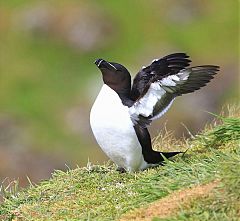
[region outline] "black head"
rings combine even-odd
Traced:
[[[128,71],[125,67],[120,64],[112,62],[109,62],[102,59],[97,59],[95,62],[96,66],[97,65],[101,72],[103,77],[103,82],[113,89],[114,90],[120,95],[129,95],[131,87],[131,77]]]

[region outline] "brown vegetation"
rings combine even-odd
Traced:
[[[153,217],[157,217],[164,218],[176,213],[181,205],[186,204],[197,198],[209,195],[217,185],[219,181],[215,181],[204,185],[200,185],[174,192],[166,197],[154,202],[147,207],[140,208],[133,211],[123,216],[120,220],[121,221],[134,220],[143,221],[152,220]]]

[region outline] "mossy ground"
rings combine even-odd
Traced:
[[[127,213],[135,208],[143,207],[176,191],[197,185],[209,183],[218,179],[219,182],[213,194],[189,202],[180,206],[173,214],[164,218],[150,217],[154,220],[238,220],[240,209],[239,203],[240,195],[239,185],[240,181],[240,128],[239,109],[226,116],[217,117],[217,123],[207,127],[205,131],[196,136],[191,140],[186,140],[178,142],[167,134],[165,138],[160,136],[155,142],[156,146],[163,138],[169,147],[172,143],[172,148],[176,148],[189,149],[184,155],[176,157],[173,161],[166,161],[165,166],[161,166],[136,173],[118,173],[114,165],[107,164],[102,166],[89,164],[84,168],[78,168],[64,172],[62,171],[55,171],[50,180],[44,181],[39,184],[30,184],[29,188],[17,191],[13,187],[4,185],[1,187],[4,197],[4,201],[0,207],[0,217],[4,220],[114,220],[119,219],[122,215]]]

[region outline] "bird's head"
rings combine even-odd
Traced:
[[[97,59],[95,62],[95,63],[100,70],[102,74],[104,84],[105,83],[106,84],[118,93],[121,94],[123,94],[130,93],[131,83],[131,77],[128,71],[123,65],[113,62],[109,62],[102,59]]]

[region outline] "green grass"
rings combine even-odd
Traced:
[[[22,220],[65,220],[116,220],[123,214],[133,209],[144,205],[166,196],[176,190],[183,189],[194,185],[207,183],[217,179],[220,180],[219,189],[221,191],[212,197],[198,200],[187,206],[181,209],[177,217],[175,216],[167,220],[237,220],[237,214],[240,207],[236,205],[239,200],[240,143],[239,137],[240,131],[239,111],[238,116],[224,117],[220,117],[220,121],[216,124],[208,128],[192,140],[181,141],[183,150],[189,148],[184,156],[176,157],[174,161],[166,161],[165,166],[161,166],[157,168],[151,169],[136,173],[118,173],[115,166],[107,164],[102,166],[89,164],[87,167],[65,171],[55,171],[50,180],[44,181],[37,185],[31,184],[29,188],[21,190],[17,193],[13,185],[12,189],[3,185],[4,193],[4,202],[0,207],[0,217],[6,220]],[[165,140],[169,145],[173,144],[173,146],[180,145],[169,136]]]
[[[164,219],[156,218],[153,220],[158,221],[211,221],[215,220],[228,221],[240,220],[240,206],[239,202],[240,198],[240,163],[239,150],[235,154],[230,156],[228,155],[222,159],[221,163],[215,172],[219,174],[216,177],[221,180],[220,184],[218,186],[211,195],[192,201],[188,204],[181,207],[177,215]]]

